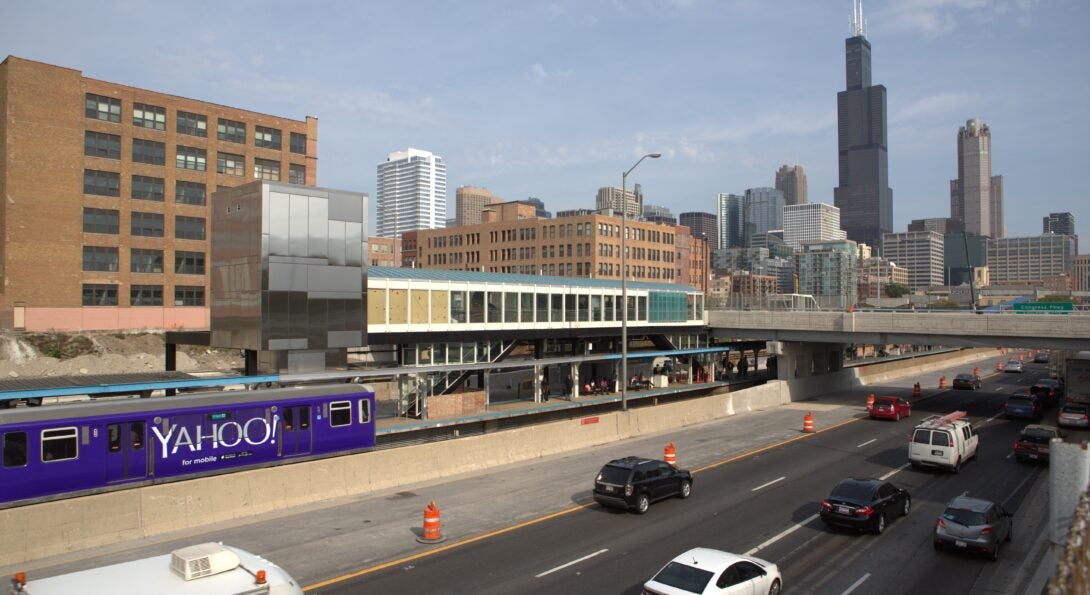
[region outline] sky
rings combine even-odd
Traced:
[[[646,153],[662,152],[662,159],[644,161],[627,179],[642,186],[646,204],[665,206],[673,212],[715,211],[715,194],[772,185],[781,164],[801,164],[807,173],[810,202],[831,202],[837,181],[836,93],[844,88],[844,39],[850,35],[851,0],[581,0],[545,2],[490,0],[205,2],[0,0],[0,56],[13,55],[77,69],[88,77],[295,119],[318,116],[318,185],[369,193],[373,233],[377,165],[391,153],[410,147],[432,151],[447,162],[449,218],[454,216],[455,188],[482,185],[506,200],[541,197],[550,211],[592,207],[599,186],[620,186],[621,174]],[[863,7],[872,54],[872,82],[888,88],[889,176],[894,198],[894,231],[904,231],[910,219],[949,216],[949,181],[956,176],[956,132],[969,118],[982,118],[992,131],[993,174],[1004,176],[1007,235],[1039,235],[1042,217],[1051,212],[1073,212],[1081,236],[1090,236],[1090,3],[1085,0],[868,0]]]

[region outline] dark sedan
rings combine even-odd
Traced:
[[[1061,384],[1058,380],[1050,378],[1039,379],[1030,389],[1030,392],[1042,399],[1045,407],[1050,407],[1058,404],[1063,395],[1063,388]]]
[[[965,373],[956,375],[953,381],[952,386],[953,389],[962,390],[979,390],[981,387],[981,380],[979,377],[972,374],[963,374]]]
[[[898,488],[888,481],[871,478],[850,478],[843,480],[836,485],[828,498],[821,501],[820,519],[827,525],[837,525],[880,534],[884,532],[889,517],[906,516],[911,508],[911,498],[907,490]]]

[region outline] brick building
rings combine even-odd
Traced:
[[[230,187],[258,179],[317,185],[317,119],[293,120],[88,78],[79,71],[9,56],[0,65],[0,195],[5,198],[0,205],[0,328],[75,330],[154,328],[208,329],[211,197],[218,187]]]
[[[621,279],[621,218],[598,214],[581,214],[550,219],[537,218],[535,205],[519,201],[493,204],[482,213],[482,224],[443,229],[417,230],[403,233],[402,265],[408,267],[616,279]],[[705,242],[691,236],[687,227],[628,220],[629,280],[675,283],[702,288],[701,277],[707,275]]]

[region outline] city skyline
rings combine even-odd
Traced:
[[[250,3],[195,9],[199,30],[152,26],[172,20],[169,6],[147,5],[140,10],[142,27],[133,27],[126,6],[107,4],[78,20],[68,18],[76,3],[48,2],[0,7],[1,52],[81,70],[86,76],[296,119],[315,114],[320,120],[318,184],[377,194],[373,164],[408,146],[427,148],[447,161],[451,186],[483,186],[510,200],[539,196],[551,211],[592,206],[597,187],[619,185],[620,172],[642,153],[661,150],[664,159],[642,168],[628,182],[641,183],[648,202],[681,211],[715,211],[716,194],[773,185],[777,167],[795,162],[806,169],[812,202],[831,202],[836,180],[836,92],[843,87],[843,40],[850,35],[851,1],[766,6],[695,1],[586,5],[568,2],[522,7],[481,2],[426,8],[333,4],[293,15],[295,25],[318,34],[288,42],[234,34],[243,24],[252,31],[274,26],[277,10],[255,11]],[[874,2],[866,3],[867,37],[874,45],[874,79],[889,88],[889,185],[896,189],[893,229],[901,232],[911,219],[943,216],[948,213],[949,180],[956,176],[956,149],[950,139],[965,120],[980,117],[997,133],[993,170],[1003,172],[1008,236],[1034,235],[1037,220],[1051,212],[1072,211],[1082,234],[1090,233],[1090,181],[1066,175],[1090,163],[1090,41],[1090,7],[1081,2]],[[470,26],[509,51],[496,52],[448,33]],[[408,21],[435,33],[405,42]],[[359,23],[379,24],[365,39],[347,32]],[[613,30],[639,31],[640,43],[623,43]],[[724,26],[739,32],[726,38],[718,34]],[[104,36],[115,41],[107,49],[97,42]],[[791,78],[776,74],[790,64]],[[773,29],[780,41],[766,43]]]

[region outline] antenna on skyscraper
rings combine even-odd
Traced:
[[[853,0],[853,12],[851,22],[852,36],[866,36],[866,22],[863,17],[862,0]]]

